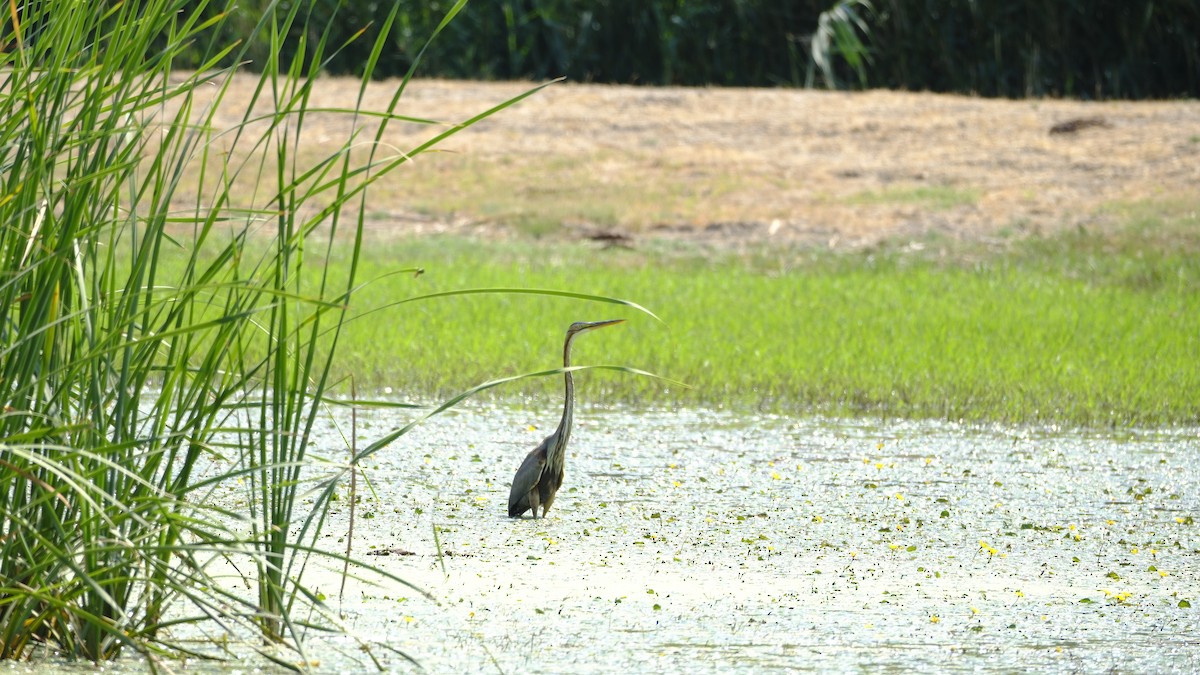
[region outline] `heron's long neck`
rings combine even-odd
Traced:
[[[564,446],[570,435],[573,418],[574,394],[573,376],[569,371],[564,374],[565,380],[565,400],[563,416],[559,426],[559,436]],[[567,339],[564,345],[563,362],[564,368],[570,367],[570,353],[572,342],[576,335],[572,334]]]

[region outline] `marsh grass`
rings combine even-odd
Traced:
[[[1132,232],[1107,234],[1074,232],[1016,242],[998,252],[931,241],[918,251],[904,245],[842,255],[804,249],[762,249],[742,254],[646,248],[601,250],[590,244],[477,242],[435,237],[377,245],[361,262],[364,279],[383,273],[390,258],[418,259],[427,272],[416,279],[393,277],[362,291],[344,334],[342,365],[370,386],[426,396],[455,391],[489,373],[508,374],[552,366],[557,342],[571,320],[624,317],[569,299],[519,296],[491,299],[468,297],[405,306],[404,313],[376,309],[394,299],[466,286],[570,287],[591,293],[642,298],[662,311],[663,324],[633,320],[602,340],[577,345],[581,362],[626,363],[689,383],[689,390],[650,380],[588,373],[580,393],[589,402],[757,408],[789,413],[806,412],[1109,426],[1198,423],[1200,410],[1193,393],[1200,385],[1200,265],[1185,251],[1152,253]],[[528,382],[500,390],[501,397],[530,396],[534,402],[555,397],[554,383]]]
[[[132,649],[150,658],[215,652],[179,638],[189,628],[247,640],[265,657],[286,668],[305,668],[304,634],[339,629],[338,618],[302,580],[315,556],[342,566],[347,556],[316,545],[332,498],[360,461],[412,428],[396,429],[359,450],[356,444],[321,457],[310,452],[313,423],[328,405],[347,309],[359,305],[364,204],[369,186],[447,137],[513,104],[539,87],[452,126],[431,126],[427,140],[403,151],[378,142],[389,122],[425,123],[394,114],[409,79],[399,81],[387,110],[363,110],[361,97],[396,16],[394,7],[370,51],[358,98],[318,112],[341,119],[342,138],[319,158],[299,151],[314,81],[332,51],[328,26],[309,21],[312,4],[270,4],[242,46],[212,42],[234,5],[152,0],[144,3],[27,3],[9,8],[0,38],[8,47],[0,59],[0,368],[0,658],[23,659],[39,646],[66,657],[102,661]],[[216,64],[243,61],[245,44],[272,45],[253,94],[237,102],[240,122],[215,124],[235,104],[224,99],[235,73]],[[172,61],[185,50],[207,55],[197,72],[175,73]],[[274,60],[284,35],[298,35],[300,55],[289,63]],[[460,1],[449,7],[441,28],[464,7]]]
[[[336,151],[308,180],[287,167],[293,127],[302,125],[310,74],[272,62],[254,97],[275,111],[257,122],[250,107],[231,135],[277,161],[269,175],[251,161],[200,176],[210,195],[181,212],[172,202],[183,167],[212,160],[211,116],[228,73],[210,67],[233,48],[209,47],[210,63],[193,75],[175,77],[171,61],[186,44],[204,40],[208,29],[184,3],[160,1],[111,7],[29,2],[5,24],[6,61],[3,104],[3,275],[0,299],[5,315],[0,367],[4,384],[0,581],[0,658],[21,658],[41,644],[70,657],[99,661],[116,657],[127,647],[151,656],[190,652],[171,639],[171,627],[211,619],[226,629],[256,631],[267,645],[284,644],[304,652],[292,617],[303,608],[306,620],[329,626],[331,617],[299,581],[323,507],[320,496],[298,530],[291,527],[300,494],[338,474],[306,472],[306,439],[321,397],[329,361],[313,353],[312,329],[337,322],[350,287],[295,283],[314,222],[298,217],[296,205],[318,202],[335,222],[340,205],[359,196],[345,184],[357,170]],[[244,481],[247,511],[235,512],[212,500],[215,487],[235,477]],[[249,598],[209,575],[213,560],[235,561],[252,593]],[[268,13],[255,30],[275,39],[304,20],[295,12]],[[273,244],[259,259],[244,259],[246,233],[257,226],[273,229]],[[255,200],[231,209],[232,176],[257,173]],[[268,349],[252,356],[246,344],[261,332],[269,336]],[[191,228],[191,239],[185,243],[168,235],[168,226]],[[159,263],[167,249],[182,263],[166,274]],[[197,90],[217,90],[207,110],[196,105]],[[266,649],[263,654],[286,665],[290,659]],[[319,59],[326,44],[307,45]]]

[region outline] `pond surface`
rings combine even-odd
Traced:
[[[1048,430],[979,428],[933,423],[802,420],[701,411],[639,413],[584,410],[569,448],[567,478],[548,519],[513,519],[505,515],[510,480],[521,460],[558,422],[553,413],[477,408],[434,420],[377,457],[368,473],[380,502],[363,504],[355,539],[359,554],[394,549],[392,556],[367,558],[432,593],[436,605],[405,588],[358,586],[343,607],[352,631],[403,650],[433,672],[759,672],[765,669],[870,670],[1119,670],[1200,672],[1200,614],[1185,605],[1200,601],[1200,537],[1193,519],[1200,511],[1200,440],[1195,432],[1125,433],[1118,437]],[[367,440],[393,424],[379,414],[359,427]],[[363,659],[347,641],[345,653],[329,659]]]
[[[355,528],[355,555],[416,585],[433,599],[395,582],[351,582],[339,604],[336,570],[307,577],[342,613],[353,638],[311,637],[308,651],[328,673],[373,668],[362,644],[386,667],[404,670],[412,666],[389,648],[404,651],[431,672],[578,673],[596,672],[931,671],[1079,671],[1200,672],[1200,581],[1200,489],[1200,438],[1195,430],[1114,434],[927,423],[796,419],[705,411],[649,412],[582,410],[568,451],[567,478],[547,520],[507,518],[508,483],[521,460],[557,423],[556,413],[476,406],[435,419],[371,459]],[[389,413],[360,413],[358,435],[367,443],[397,425]],[[328,547],[343,548],[348,514],[342,508],[324,528]],[[331,449],[344,444],[328,431]]]

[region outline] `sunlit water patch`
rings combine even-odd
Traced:
[[[805,420],[702,411],[650,412],[582,410],[568,455],[566,481],[547,520],[507,518],[508,482],[526,452],[554,427],[555,414],[478,406],[436,418],[368,461],[354,531],[354,554],[427,590],[433,600],[394,582],[350,582],[340,601],[337,573],[319,570],[308,578],[342,614],[355,639],[312,636],[308,652],[330,671],[371,668],[361,643],[383,664],[404,669],[406,662],[383,645],[409,654],[432,672],[759,672],[765,669],[876,670],[1200,671],[1200,622],[1192,606],[1200,597],[1200,544],[1194,519],[1200,509],[1200,440],[1194,431],[1095,433],[904,422]],[[402,423],[395,413],[363,412],[357,428],[362,446]],[[322,533],[324,545],[340,551],[345,545],[348,499],[343,499]],[[342,451],[343,437],[331,427],[320,430],[318,446],[331,457]]]

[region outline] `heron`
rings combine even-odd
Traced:
[[[565,381],[565,402],[562,418],[556,430],[547,437],[525,457],[514,477],[510,493],[508,511],[509,517],[518,517],[530,510],[534,519],[538,517],[539,505],[542,510],[542,518],[546,516],[564,479],[566,447],[570,437],[574,404],[574,385],[571,372],[564,372]],[[563,368],[570,368],[570,351],[574,339],[584,332],[621,323],[624,319],[591,322],[575,322],[568,328],[563,349]]]

